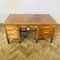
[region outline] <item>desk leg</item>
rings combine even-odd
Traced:
[[[5,29],[6,33],[6,36],[8,44],[10,43],[9,40],[8,35],[6,30]]]
[[[5,25],[4,28],[6,35],[7,40],[8,44],[10,43],[9,40],[7,32]]]
[[[18,29],[18,33],[19,37],[18,35],[19,39],[19,43],[21,43],[21,29]]]
[[[50,43],[52,43],[54,35],[54,32],[50,41]]]
[[[38,43],[38,40],[36,40],[36,43]]]
[[[19,42],[20,43],[21,43],[20,39]]]
[[[6,36],[8,44],[10,43],[9,40],[7,32],[6,31]]]
[[[53,40],[53,36],[50,41],[51,44]]]
[[[39,28],[37,28],[36,35],[36,44],[38,42],[39,38]]]
[[[10,43],[8,38],[7,36],[7,40],[8,44]]]
[[[38,42],[38,38],[36,36],[36,44]]]

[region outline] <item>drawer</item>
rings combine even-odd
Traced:
[[[56,30],[54,30],[50,29],[52,30],[48,29],[49,30],[43,29],[39,29],[39,34],[51,34]]]
[[[6,33],[9,35],[18,35],[17,31],[16,33]]]
[[[7,31],[8,34],[15,34],[15,35],[19,33],[16,31],[14,31],[10,30],[12,31]]]
[[[40,25],[39,28],[42,29],[47,29],[45,30],[50,29],[51,30],[52,29],[53,30],[57,27],[54,25]]]
[[[9,40],[10,38],[14,38],[14,39],[19,37],[17,36],[19,35],[8,35]]]
[[[51,39],[52,35],[44,35],[41,37],[45,38],[49,38],[50,37]]]
[[[54,32],[50,32],[46,31],[48,32],[39,32],[39,36],[46,36],[53,35]]]
[[[32,29],[37,29],[37,26],[20,26],[21,29],[29,30]]]
[[[52,36],[52,34],[47,34],[49,35],[46,34],[44,35],[39,35],[39,38],[51,38]]]
[[[18,26],[21,28],[37,28],[37,26]]]
[[[42,32],[42,34],[48,34],[46,35],[50,34],[53,34],[53,32],[47,32],[49,31],[45,32]]]
[[[52,33],[55,31],[53,30],[43,30],[40,32],[44,33],[48,33],[46,34]]]
[[[16,31],[17,27],[18,26],[12,25],[8,25],[6,26],[5,26],[7,30],[11,30],[15,29]]]
[[[19,26],[19,28],[28,28],[28,26]]]

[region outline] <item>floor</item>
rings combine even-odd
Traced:
[[[28,38],[26,38],[19,44],[17,39],[16,41],[14,40],[10,42],[12,43],[8,44],[6,38],[4,31],[3,25],[0,25],[0,60],[60,60],[60,25],[58,25],[56,31],[54,35],[53,42],[54,43],[49,43],[50,39],[44,40],[39,40],[39,42],[38,43],[34,43],[36,42],[34,38],[33,39],[33,34],[35,33],[28,34],[30,35],[26,37]]]

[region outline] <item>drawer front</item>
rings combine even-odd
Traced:
[[[13,30],[9,31],[11,30],[7,31],[8,36],[9,35],[14,34],[14,35],[18,35],[18,32],[16,31],[11,31]]]
[[[15,30],[13,29],[17,30],[17,26],[13,25],[7,25],[5,26],[7,30]]]
[[[53,36],[51,35],[40,35],[39,38],[51,38]]]
[[[18,26],[21,28],[37,28],[37,26]]]
[[[52,30],[39,30],[39,35],[43,35],[47,34],[48,35],[53,34],[55,32]]]
[[[43,33],[41,34],[53,34],[54,30],[41,30],[39,31]]]
[[[57,27],[54,25],[40,25],[39,28],[42,29],[49,30],[47,29],[53,30]]]
[[[39,38],[45,38],[52,37],[53,33],[51,34],[45,34],[41,33],[43,34],[39,34]]]
[[[18,36],[14,35],[16,36],[11,35],[9,36],[8,34],[8,38],[11,39],[17,39],[18,41]]]

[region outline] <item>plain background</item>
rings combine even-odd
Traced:
[[[0,23],[2,23],[6,20],[7,16],[11,13],[24,14],[49,14],[55,19],[58,24],[60,24],[60,0],[0,0]]]

